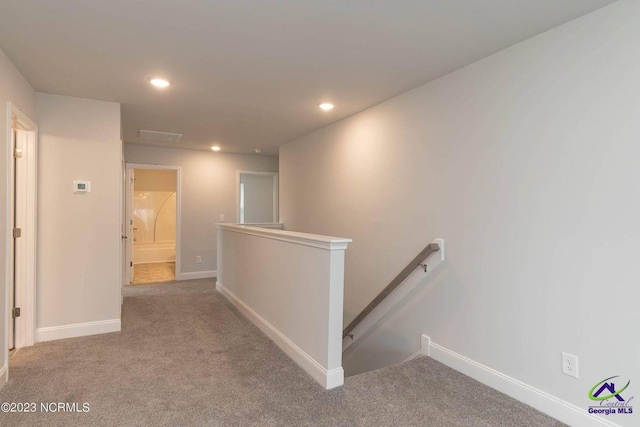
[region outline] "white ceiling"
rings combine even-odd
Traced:
[[[37,91],[122,103],[124,142],[139,143],[138,130],[143,129],[185,134],[179,143],[150,143],[206,150],[215,142],[229,152],[253,152],[254,148],[264,148],[264,154],[276,154],[280,145],[375,104],[610,3],[612,0],[191,0],[14,0],[0,3],[0,45]],[[169,89],[156,90],[145,79],[155,75],[168,77],[173,83]],[[317,103],[327,100],[334,102],[337,107],[329,114],[318,109]]]

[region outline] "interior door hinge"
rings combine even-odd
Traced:
[[[20,308],[18,307],[12,309],[12,317],[15,318],[20,317]]]
[[[130,267],[134,266],[133,265],[133,262],[130,262]]]
[[[16,239],[21,237],[21,228],[13,228],[13,238]]]
[[[14,158],[21,158],[23,154],[22,151],[22,149],[18,148],[14,148],[13,153]]]

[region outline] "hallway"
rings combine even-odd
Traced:
[[[21,350],[11,359],[11,379],[0,392],[0,402],[66,402],[89,403],[90,411],[86,413],[0,413],[2,425],[55,426],[89,425],[96,426],[249,426],[294,426],[307,425],[330,426],[553,426],[559,423],[426,357],[347,379],[344,388],[325,391],[215,291],[212,278],[185,282],[132,287],[127,288],[123,308],[123,332],[41,343]]]

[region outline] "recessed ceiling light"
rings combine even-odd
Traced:
[[[221,150],[221,147],[217,145],[215,145],[211,147],[212,150],[217,152]]]
[[[160,88],[164,88],[170,86],[171,83],[168,80],[160,78],[150,78],[149,81],[153,86]]]
[[[325,111],[329,111],[333,109],[334,108],[334,104],[326,102],[323,102],[318,105],[320,109],[324,110]]]
[[[255,148],[255,153],[261,153],[262,151],[262,149],[260,148]]]

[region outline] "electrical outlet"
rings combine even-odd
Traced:
[[[219,220],[220,222],[224,222],[225,220],[225,214],[220,214],[219,216]]]
[[[199,264],[203,261],[202,260],[201,256],[196,256],[196,263]]]
[[[579,378],[578,361],[578,357],[574,355],[562,352],[562,372],[563,374],[577,378]]]

